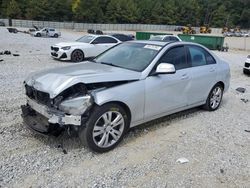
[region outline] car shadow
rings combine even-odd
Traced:
[[[125,137],[126,142],[123,142],[121,145],[131,142],[140,136],[146,135],[147,133],[161,128],[164,127],[170,126],[172,121],[188,118],[194,116],[198,113],[201,113],[205,111],[200,107],[196,107],[194,108],[193,108],[179,112],[169,115],[153,120],[139,125],[130,129],[128,133]]]
[[[170,126],[173,121],[180,119],[184,119],[193,116],[198,113],[202,113],[203,111],[201,108],[197,107],[195,108],[194,108],[183,111],[173,114],[156,119],[143,124],[139,125],[135,127],[131,128],[125,136],[125,141],[121,142],[120,146],[124,146],[127,143],[133,142],[135,139],[139,137],[147,134],[147,133],[163,127]],[[34,133],[36,138],[40,141],[44,143],[44,145],[46,145],[52,148],[58,148],[63,150],[70,151],[80,149],[85,149],[80,140],[76,135],[73,135],[69,136],[66,130],[61,135],[57,137],[53,136],[44,136],[37,134]]]

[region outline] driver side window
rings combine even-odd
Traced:
[[[188,68],[189,66],[187,62],[186,53],[184,46],[178,46],[180,47],[175,47],[167,51],[161,58],[159,63],[167,63],[172,64],[174,65],[176,70],[185,69],[183,68]]]

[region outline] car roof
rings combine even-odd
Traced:
[[[176,36],[171,34],[168,34],[164,35],[155,35],[151,37],[158,37],[156,36],[165,37],[169,36],[178,37]]]
[[[206,47],[200,44],[191,42],[179,41],[170,42],[158,41],[141,40],[140,40],[136,40],[132,41],[128,41],[125,43],[129,42],[127,43],[138,43],[143,44],[156,45],[164,47],[165,46],[169,44],[173,44],[186,45],[193,45],[198,46],[204,48],[208,50]]]
[[[88,35],[84,35],[87,36],[100,37],[102,36],[111,37],[113,38],[113,36],[104,34],[105,35],[101,34],[86,34]]]
[[[136,40],[132,41],[127,41],[133,43],[148,44],[153,45],[164,46],[168,44],[169,43],[171,42],[158,41],[154,41],[144,40]]]

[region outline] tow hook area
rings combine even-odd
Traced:
[[[24,124],[31,130],[43,135],[48,135],[59,136],[65,129],[65,127],[61,126],[58,124],[54,124],[48,123],[48,118],[45,117],[41,115],[35,111],[30,108],[31,107],[27,105],[23,105],[21,106],[22,112],[22,116]]]

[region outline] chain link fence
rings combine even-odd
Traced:
[[[12,26],[15,27],[24,27],[28,28],[33,27],[33,25],[37,26],[38,27],[51,27],[59,29],[66,29],[79,30],[77,31],[92,29],[96,30],[111,31],[175,31],[175,28],[176,30],[178,26],[174,25],[162,25],[142,24],[100,24],[84,23],[66,22],[62,22],[42,21],[26,20],[22,20],[12,19]],[[218,34],[222,32],[220,28],[212,28],[212,33]],[[9,20],[7,19],[0,19],[0,21],[3,21],[6,25],[7,27],[9,24]],[[194,27],[194,28],[198,33],[199,29],[198,27]]]

